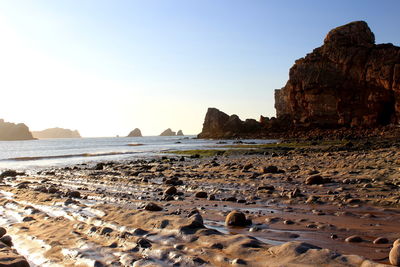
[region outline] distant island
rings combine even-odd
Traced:
[[[167,129],[160,134],[160,136],[182,136],[184,135],[182,131],[183,130],[179,130],[177,133],[173,131],[169,128]]]
[[[34,137],[39,139],[56,138],[82,138],[77,130],[73,130],[61,128],[55,127],[57,128],[51,128],[40,131],[32,131],[33,138]]]
[[[30,140],[34,139],[34,138],[26,125],[22,123],[17,124],[8,122],[6,122],[2,119],[0,119],[0,140],[3,141],[25,140]]]
[[[136,128],[130,132],[127,137],[142,137],[142,134],[140,129],[138,128]]]

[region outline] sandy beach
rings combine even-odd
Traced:
[[[282,144],[277,147],[247,148],[231,154],[218,152],[211,156],[198,158],[194,150],[185,155],[173,155],[129,162],[106,162],[95,165],[83,165],[43,171],[30,175],[5,175],[0,186],[2,219],[17,251],[28,260],[31,265],[44,266],[278,266],[382,266],[389,263],[388,255],[394,241],[398,238],[398,222],[400,218],[399,190],[400,178],[399,141],[376,140],[372,142],[360,141],[332,144],[317,142],[305,145]]]

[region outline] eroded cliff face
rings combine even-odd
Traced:
[[[362,21],[357,21],[334,29],[329,32],[324,41],[324,45],[316,49],[305,57],[296,61],[289,74],[289,79],[285,87],[275,91],[275,105],[278,119],[291,121],[295,125],[329,127],[356,126],[374,126],[400,122],[400,48],[390,44],[375,44],[375,37],[366,23]]]

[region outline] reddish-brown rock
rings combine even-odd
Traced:
[[[307,126],[333,127],[344,126],[370,126],[385,125],[391,123],[399,123],[400,117],[400,48],[390,44],[375,44],[375,38],[366,22],[356,21],[331,30],[326,37],[323,45],[304,57],[296,61],[289,74],[289,80],[284,88],[275,91],[275,105],[278,119],[289,119],[294,125]]]
[[[241,137],[252,136],[260,133],[261,127],[261,123],[260,123],[253,119],[248,119],[243,121],[236,115],[232,115],[230,116],[219,110],[215,108],[209,108],[207,112],[203,126],[202,132],[197,136],[200,138],[228,138]]]

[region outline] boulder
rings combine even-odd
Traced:
[[[235,211],[232,211],[226,216],[225,223],[226,226],[236,226],[243,227],[251,223],[247,220],[245,214],[242,212],[234,210]]]

